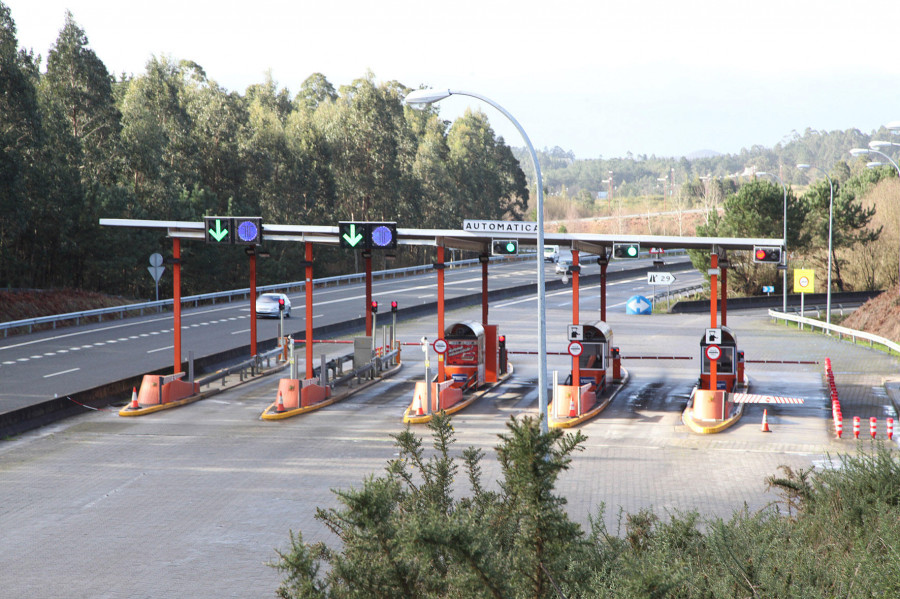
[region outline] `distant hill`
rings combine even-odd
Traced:
[[[694,160],[708,158],[714,158],[722,155],[721,153],[713,150],[704,149],[706,150],[698,150],[684,156],[689,160]]]

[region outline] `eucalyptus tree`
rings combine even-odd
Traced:
[[[33,235],[29,243],[29,228],[34,222],[32,217],[43,192],[38,159],[42,144],[42,123],[36,90],[38,71],[38,60],[29,52],[19,51],[16,27],[8,7],[0,1],[0,150],[0,245],[0,286],[32,285],[28,262],[37,256],[28,257],[35,249]]]

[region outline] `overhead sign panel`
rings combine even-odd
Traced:
[[[339,233],[339,243],[341,248],[366,250],[379,249],[397,249],[397,230],[395,222],[342,221],[338,223]]]
[[[538,230],[537,222],[509,221],[469,220],[464,220],[463,226],[463,230],[467,232],[492,234],[499,233],[537,234]]]
[[[241,245],[259,245],[262,241],[262,226],[261,217],[204,216],[204,226],[206,243],[224,245],[236,244]]]

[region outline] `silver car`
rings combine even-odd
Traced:
[[[559,259],[555,266],[555,272],[559,274],[565,274],[572,265],[571,260],[565,259]]]
[[[280,293],[264,293],[259,296],[256,301],[256,311],[257,317],[271,317],[278,318],[280,310],[279,305],[280,300],[284,300],[284,317],[289,319],[291,312],[291,303],[287,295]]]

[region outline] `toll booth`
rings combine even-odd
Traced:
[[[447,349],[445,357],[445,372],[448,378],[453,379],[453,387],[465,390],[479,387],[485,383],[485,370],[486,336],[484,326],[472,320],[453,324],[445,330],[445,340],[447,344]],[[496,328],[493,333],[496,337]]]
[[[607,375],[612,365],[612,346],[613,336],[610,326],[602,321],[597,321],[593,325],[583,325],[583,338],[581,342],[583,350],[579,358],[580,384],[592,383],[598,392],[603,389],[607,381]]]
[[[739,357],[734,333],[728,327],[721,327],[722,340],[718,345],[721,352],[717,362],[717,390],[723,390],[732,393],[738,381],[738,363]],[[704,334],[700,341],[700,353],[701,365],[700,388],[710,390],[710,380],[711,376],[710,361],[706,350],[708,345]]]

